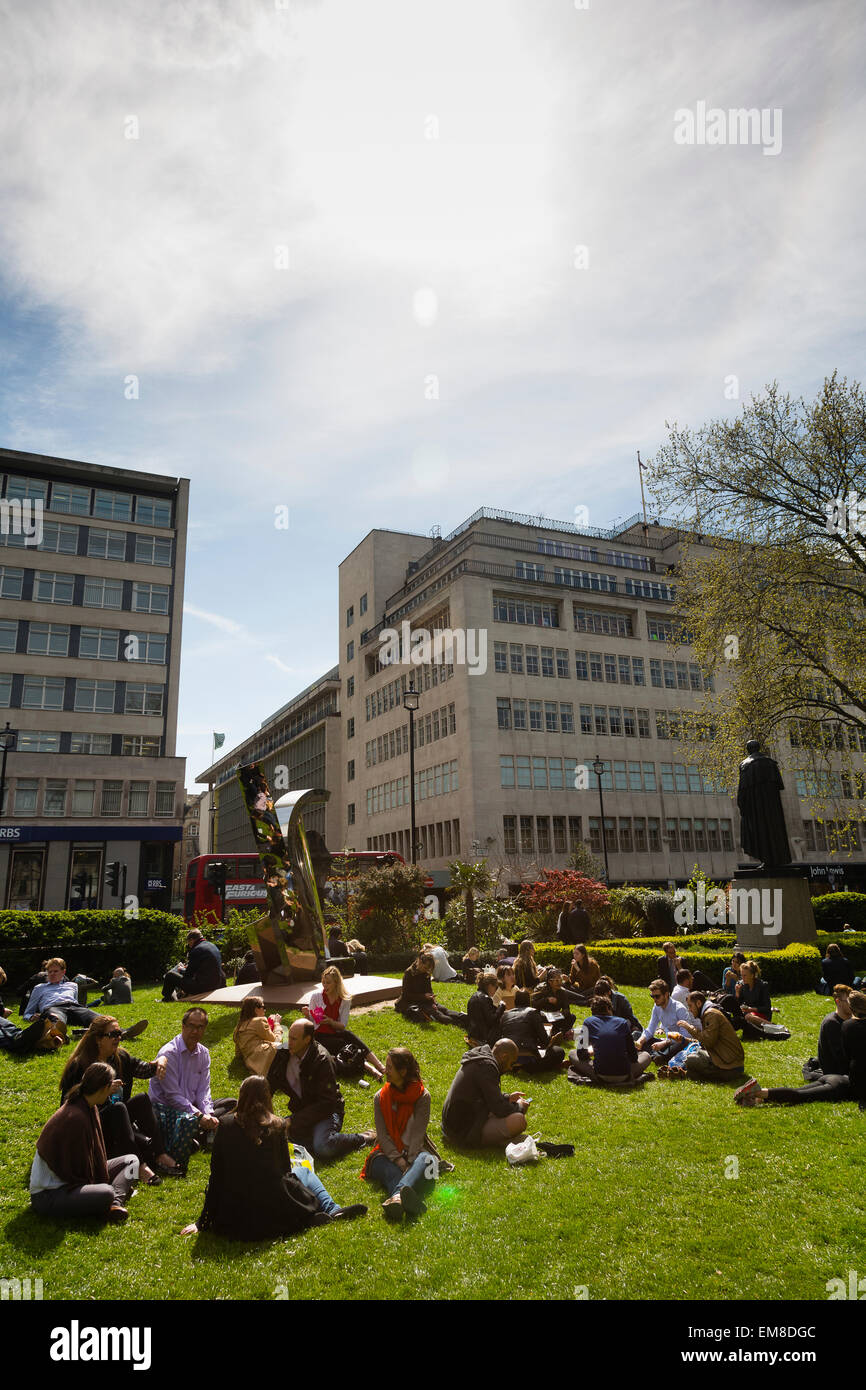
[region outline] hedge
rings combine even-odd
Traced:
[[[119,964],[130,970],[133,981],[161,978],[168,966],[185,957],[187,927],[182,918],[157,910],[141,909],[137,918],[125,917],[122,911],[0,911],[0,961],[11,981],[22,983],[39,969],[46,955],[58,955],[67,960],[70,973],[88,974],[105,981]]]
[[[856,931],[866,932],[866,894],[853,892],[838,892],[823,895],[812,900],[818,930],[831,933],[830,940],[834,939],[832,933],[841,933],[843,925],[848,924]]]
[[[817,946],[793,943],[781,950],[773,952],[754,952],[752,956],[759,966],[773,993],[792,993],[815,989],[821,977],[820,954]],[[618,983],[637,986],[648,986],[657,976],[658,949],[646,949],[644,943],[614,944],[602,941],[589,947],[592,956],[597,960],[602,972],[610,975]],[[683,957],[689,968],[700,970],[720,985],[723,970],[729,958],[729,949],[711,951],[705,949],[684,951]],[[572,948],[558,943],[538,943],[535,948],[536,956],[540,964],[554,964],[566,969],[572,957]]]

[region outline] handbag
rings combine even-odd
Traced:
[[[536,1142],[539,1136],[527,1135],[519,1141],[514,1141],[506,1146],[505,1153],[508,1163],[512,1166],[520,1166],[526,1164],[539,1162],[540,1156]]]

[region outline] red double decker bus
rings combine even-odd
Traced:
[[[215,925],[222,920],[220,895],[206,876],[207,865],[217,862],[226,864],[225,908],[254,908],[263,913],[268,910],[268,899],[261,859],[255,854],[210,854],[196,857],[188,863],[184,900],[184,919],[190,928],[203,921]],[[341,852],[333,855],[328,885],[333,901],[344,903],[352,891],[352,880],[367,869],[405,862],[400,854],[395,852]]]

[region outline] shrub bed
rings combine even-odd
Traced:
[[[831,933],[830,940],[834,939],[832,933],[841,933],[842,926],[847,923],[857,932],[866,932],[866,894],[853,892],[838,892],[823,895],[813,899],[813,907],[818,930]]]
[[[772,990],[777,993],[791,993],[815,988],[821,978],[820,953],[816,946],[793,943],[779,951],[754,953],[752,958],[757,961]],[[603,973],[610,974],[617,983],[638,986],[648,986],[657,975],[658,949],[647,949],[645,943],[616,944],[605,941],[589,945],[590,954],[598,961]],[[689,968],[699,969],[719,984],[730,953],[728,949],[714,950],[701,948],[682,953]],[[536,957],[540,963],[567,967],[572,955],[572,948],[554,942],[536,944]]]
[[[136,978],[156,979],[162,976],[169,965],[185,956],[187,927],[183,919],[161,911],[142,909],[137,918],[125,917],[122,911],[38,912],[0,910],[0,960],[12,982],[13,974],[21,982],[37,971],[46,955],[58,955],[67,960],[71,974],[84,973],[105,978],[119,964],[128,968],[135,984]]]

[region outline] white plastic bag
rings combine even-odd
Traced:
[[[541,1136],[526,1135],[521,1140],[510,1143],[506,1146],[505,1153],[509,1165],[516,1166],[538,1162],[541,1156],[536,1145],[536,1139]]]

